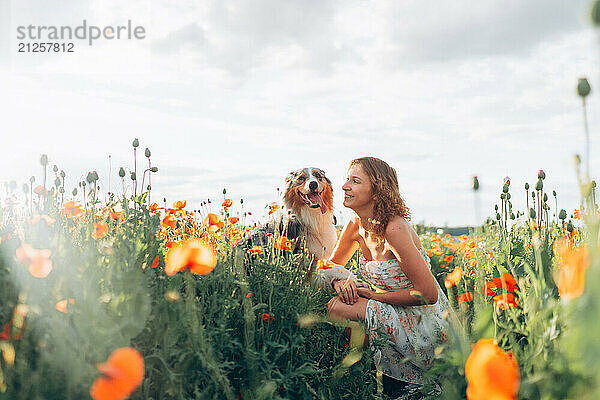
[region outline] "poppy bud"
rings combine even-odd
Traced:
[[[223,191],[223,195],[227,194],[226,193],[226,189],[224,187]]]
[[[572,233],[574,228],[572,223],[571,222],[570,220],[567,225],[567,231],[571,233]]]
[[[515,214],[511,212],[510,217],[511,220],[514,220],[515,218]]]
[[[580,158],[579,154],[575,154],[574,159],[574,161],[577,168],[579,166],[581,162],[581,158]]]
[[[496,203],[495,207],[495,211],[498,211],[498,206]]]
[[[553,190],[553,193],[552,191],[554,197],[558,196],[557,195],[555,190]]]
[[[501,217],[499,213],[496,213],[496,219],[499,220],[500,220]]]
[[[509,186],[506,184],[504,184],[503,187],[503,193],[508,193],[509,189]]]
[[[150,158],[151,154],[150,150],[148,149],[150,148],[145,148],[145,157]]]
[[[53,172],[56,172],[54,173],[58,172],[58,168],[57,165],[54,165],[53,168]]]
[[[130,175],[131,180],[134,181],[136,180],[136,174],[135,172],[131,172]]]
[[[243,199],[240,199],[240,204],[243,204]]]
[[[595,188],[596,187],[596,183],[595,180],[592,180],[591,184],[592,182],[592,188]]]
[[[525,183],[525,190],[529,190],[529,184],[527,183]]]
[[[147,187],[148,192],[149,191],[151,191],[151,187],[149,184]]]
[[[64,194],[65,192],[64,188],[62,187],[59,188],[59,193]]]
[[[529,214],[531,219],[535,219],[536,215],[536,213],[534,209],[532,208],[530,208]]]
[[[532,199],[535,199],[535,192],[532,191],[531,195]]]
[[[539,179],[537,182],[535,187],[536,191],[539,191],[543,189],[543,183],[542,179]]]
[[[563,220],[566,219],[566,211],[563,209],[561,209],[559,213],[559,219]]]
[[[75,196],[76,196],[78,192],[77,189],[78,188],[74,188],[72,192],[72,195]]]
[[[80,186],[85,187],[86,186],[86,182],[85,181],[81,181],[80,184]]]
[[[545,180],[546,175],[545,177],[545,172],[543,170],[539,170],[538,174],[538,178],[543,180],[544,178]]]
[[[55,186],[58,187],[59,187],[61,183],[60,178],[57,177],[54,182]]]
[[[136,138],[135,138],[132,144],[133,147],[136,148],[139,146],[139,140]]]
[[[503,201],[505,198],[505,193],[502,193],[500,196],[500,197]]]
[[[36,177],[32,176],[30,178],[30,182],[32,185],[35,181],[35,178]]]
[[[158,172],[158,167],[153,167],[149,170],[152,172]]]
[[[506,193],[506,199],[509,200],[510,200],[511,196],[511,194],[510,193]]]
[[[60,172],[60,176],[61,178],[65,178],[66,174],[65,174],[64,170],[61,170]]]
[[[478,178],[479,177],[475,176],[473,178],[473,190],[476,191],[479,189],[479,183]]]
[[[548,199],[548,197],[546,193],[544,193],[543,199],[545,203]]]
[[[591,90],[589,83],[587,79],[588,78],[580,78],[578,82],[577,89],[577,93],[580,97],[584,98],[588,96]]]
[[[119,173],[118,173],[121,178],[125,177],[125,171],[123,167],[122,167],[119,169]]]
[[[40,158],[40,162],[42,166],[46,166],[48,163],[48,156],[46,154],[42,154]]]

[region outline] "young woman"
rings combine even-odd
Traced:
[[[447,340],[444,314],[449,308],[447,298],[430,271],[430,260],[422,246],[419,237],[407,221],[410,217],[409,210],[400,196],[396,171],[382,160],[371,157],[362,157],[351,162],[343,189],[345,193],[344,206],[353,210],[356,216],[347,223],[332,254],[330,261],[337,264],[334,269],[321,271],[323,280],[334,288],[338,295],[329,301],[328,307],[331,318],[341,320],[365,320],[370,337],[376,336],[379,330],[389,334],[394,344],[383,347],[376,355],[375,362],[381,366],[384,375],[414,385],[423,385],[423,373],[431,363],[437,346]],[[357,277],[343,267],[358,248],[362,251],[358,264],[369,285],[357,285]]]

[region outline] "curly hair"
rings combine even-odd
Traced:
[[[406,205],[399,192],[399,188],[397,176],[395,169],[391,167],[383,160],[373,157],[361,157],[351,161],[348,168],[359,164],[370,180],[372,191],[375,196],[374,214],[370,221],[374,226],[368,230],[377,240],[383,240],[387,225],[394,216],[400,216],[410,221],[410,210]]]

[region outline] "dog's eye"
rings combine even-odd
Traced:
[[[320,179],[322,178],[321,174],[317,172],[318,173],[314,173],[315,178]]]
[[[306,178],[303,176],[301,176],[296,179],[298,180],[296,181],[301,182],[305,181]]]

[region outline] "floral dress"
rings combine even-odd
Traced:
[[[435,304],[419,306],[408,306],[394,305],[373,300],[368,300],[365,317],[370,338],[377,337],[379,332],[384,332],[390,335],[393,345],[386,345],[375,353],[375,362],[382,370],[383,374],[402,381],[420,385],[424,384],[423,373],[430,365],[434,357],[435,348],[447,341],[447,329],[448,323],[444,316],[448,317],[449,308],[447,296],[442,290],[438,283],[434,279],[438,292],[438,299]],[[384,261],[368,261],[361,255],[359,261],[359,266],[364,278],[375,288],[387,291],[393,291],[414,287],[400,267],[399,263],[396,259]],[[431,268],[430,260],[424,249],[420,250],[430,270]]]

